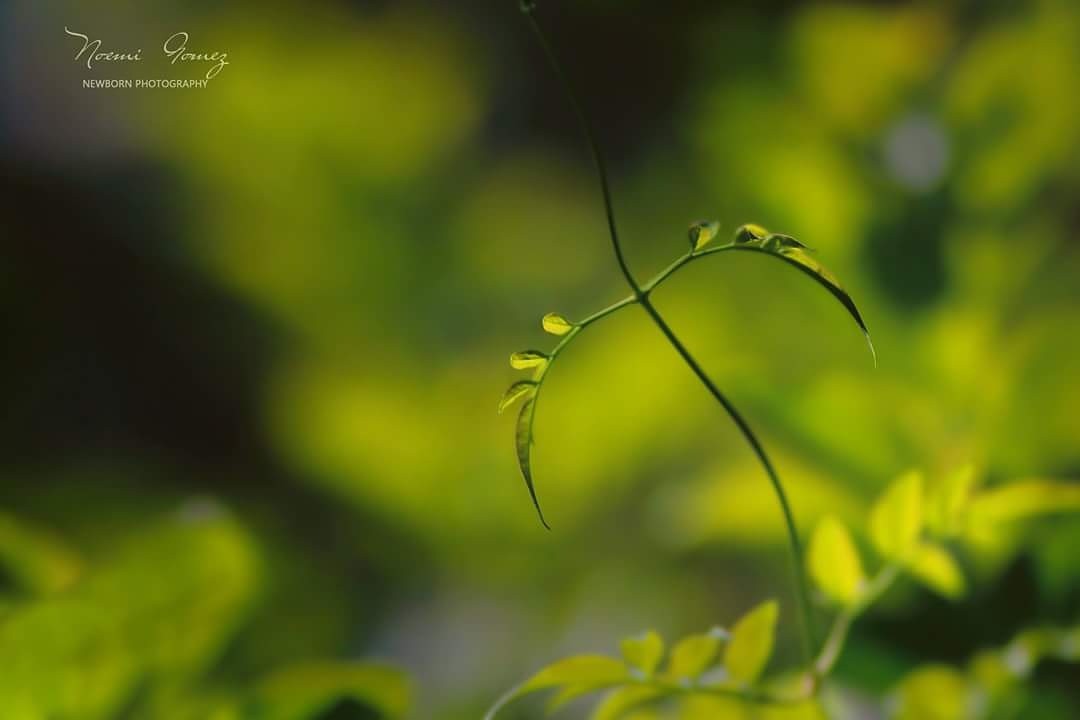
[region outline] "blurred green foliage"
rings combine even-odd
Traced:
[[[766,480],[734,431],[645,319],[624,312],[574,348],[547,381],[533,459],[553,533],[539,528],[515,469],[512,420],[495,415],[499,392],[514,379],[504,350],[540,344],[544,312],[578,317],[624,294],[610,259],[592,173],[569,116],[517,14],[516,3],[324,3],[311,6],[122,4],[114,8],[15,0],[5,43],[21,70],[2,79],[6,198],[0,282],[6,343],[1,376],[7,401],[0,532],[0,717],[357,717],[405,714],[405,681],[367,658],[385,659],[412,675],[411,716],[471,720],[528,671],[569,653],[600,651],[646,627],[680,638],[774,596],[790,618],[781,519]],[[719,216],[725,232],[750,219],[814,246],[858,301],[881,358],[875,370],[840,307],[777,263],[737,253],[686,269],[655,301],[762,435],[787,484],[804,535],[825,514],[862,532],[874,498],[901,469],[920,465],[931,478],[970,460],[1000,494],[989,515],[1015,507],[1004,480],[1079,477],[1080,198],[1080,8],[1069,0],[915,3],[688,3],[679,7],[602,1],[541,8],[613,158],[615,200],[632,265],[644,277],[684,249],[689,222]],[[960,605],[902,579],[853,633],[835,674],[839,704],[855,717],[901,683],[965,686],[958,670],[908,677],[919,666],[960,667],[1030,628],[1075,626],[1078,611],[1077,520],[1056,516],[972,538],[961,562],[974,597]],[[90,92],[78,87],[86,70],[70,62],[64,23],[132,47],[185,28],[196,45],[227,48],[233,63],[202,92]],[[1075,668],[1050,661],[1032,676],[1027,717],[1070,718],[1080,713]],[[683,718],[743,712],[717,698],[689,700]],[[793,659],[797,639],[780,624],[774,653],[781,667]],[[515,717],[541,716],[526,700]]]

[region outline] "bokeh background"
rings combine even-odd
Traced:
[[[560,654],[614,650],[617,638],[652,626],[671,636],[727,622],[767,595],[781,599],[781,662],[794,660],[797,636],[781,519],[765,478],[736,431],[642,314],[632,308],[587,330],[550,375],[537,421],[534,472],[553,532],[540,527],[514,464],[512,417],[495,414],[496,400],[513,379],[509,351],[554,344],[538,325],[545,311],[579,318],[626,294],[611,255],[592,166],[572,115],[515,2],[115,3],[14,1],[0,7],[0,328],[0,692],[2,717],[203,717],[276,669],[313,660],[379,659],[409,672],[412,718],[473,719],[504,689]],[[915,466],[935,476],[970,461],[992,482],[1031,476],[1080,478],[1080,6],[1069,0],[1017,2],[835,3],[590,1],[541,3],[539,14],[590,109],[612,168],[616,208],[631,266],[644,278],[684,251],[690,221],[757,222],[811,244],[861,305],[881,357],[875,370],[858,331],[828,295],[778,263],[726,253],[683,271],[655,296],[659,307],[760,434],[789,486],[802,529],[828,509],[860,529],[869,502],[892,477]],[[1080,603],[1077,520],[1049,517],[965,558],[974,594],[955,604],[902,584],[856,632],[837,674],[840,683],[871,699],[920,661],[957,662],[1035,622],[1074,622]],[[157,49],[176,30],[190,31],[192,50],[228,50],[231,64],[203,90],[87,90],[81,79],[123,77],[128,69],[78,66],[65,24],[115,49],[144,48],[138,77],[201,77],[201,68],[166,66]],[[1054,666],[1039,674],[1033,717],[1080,716],[1077,671]],[[537,704],[523,703],[506,717],[540,717]],[[341,704],[338,717],[367,717]],[[52,714],[32,714],[41,696]]]

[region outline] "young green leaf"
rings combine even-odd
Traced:
[[[557,687],[575,687],[588,685],[594,690],[618,685],[630,680],[627,668],[623,663],[613,658],[597,655],[582,655],[562,659],[542,669],[529,679],[500,698],[485,716],[485,720],[491,720],[501,709],[514,700],[534,692]]]
[[[843,606],[848,607],[855,605],[859,600],[866,581],[859,556],[847,528],[834,517],[827,516],[818,523],[811,538],[807,558],[809,574],[827,597]]]
[[[540,366],[544,364],[549,360],[549,356],[545,353],[535,350],[525,350],[512,353],[510,357],[510,364],[513,369],[528,369]]]
[[[968,709],[973,707],[973,689],[965,676],[955,669],[941,665],[928,665],[913,671],[904,678],[896,692],[893,704],[894,710],[891,716],[894,720],[963,720],[972,716]]]
[[[628,685],[611,691],[595,709],[590,716],[590,720],[621,720],[630,712],[667,695],[671,692],[661,687],[646,685]]]
[[[516,451],[519,467],[541,522],[545,528],[550,529],[541,509],[535,490],[531,469],[531,449],[533,442],[533,426],[534,422],[536,397],[535,393],[526,399],[519,412],[516,429],[515,440]]]
[[[537,390],[538,386],[536,382],[528,380],[522,380],[514,383],[506,390],[499,402],[498,411],[500,414],[520,398],[524,396],[534,394]]]
[[[668,673],[677,680],[692,681],[702,674],[714,661],[719,650],[721,639],[719,634],[710,632],[688,636],[679,641],[672,649],[668,665]]]
[[[926,508],[926,524],[929,531],[938,537],[947,538],[960,534],[963,530],[966,515],[973,491],[977,483],[974,466],[966,465],[950,473],[936,486],[927,501]]]
[[[757,242],[762,240],[768,235],[768,231],[760,225],[750,223],[743,225],[736,229],[734,236],[734,242],[737,244],[744,244]]]
[[[912,470],[898,478],[887,488],[873,508],[870,515],[870,535],[878,552],[887,559],[902,561],[917,547],[922,526],[923,500],[923,482],[921,474]]]
[[[646,678],[651,677],[662,658],[664,650],[664,642],[660,635],[654,631],[650,630],[638,636],[623,639],[621,645],[622,655],[629,665],[639,670]]]
[[[567,335],[575,326],[564,317],[557,313],[548,313],[542,319],[542,326],[545,331],[551,334],[558,336]]]
[[[1074,512],[1080,509],[1080,483],[1055,482],[1048,480],[1024,480],[992,488],[975,495],[970,507],[970,515],[972,523],[985,524],[1023,520],[1036,515],[1065,512]]]
[[[954,599],[963,595],[966,583],[963,574],[953,557],[943,548],[935,544],[925,543],[918,547],[906,563],[907,570],[920,581],[931,589],[948,598]]]
[[[690,245],[692,252],[702,248],[710,242],[718,235],[720,227],[719,221],[700,221],[691,225],[688,232]]]
[[[736,623],[732,630],[730,639],[726,648],[723,663],[732,679],[744,685],[750,685],[756,681],[765,667],[772,653],[778,612],[778,603],[771,599],[759,605],[748,613]]]

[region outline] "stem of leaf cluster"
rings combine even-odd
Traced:
[[[639,303],[668,341],[735,423],[766,471],[783,512],[794,569],[797,602],[800,608],[803,648],[807,664],[812,664],[815,635],[808,585],[805,573],[802,548],[793,514],[782,483],[764,449],[744,418],[720,391],[677,337],[650,301],[649,292],[669,275],[696,256],[693,252],[682,257],[644,288],[638,284],[628,266],[618,237],[606,165],[598,145],[592,125],[547,38],[533,14],[531,3],[525,3],[522,8],[553,72],[559,81],[585,133],[599,177],[609,232],[615,257],[621,272],[633,293],[632,297],[604,311],[602,316],[627,304]]]
[[[890,564],[883,567],[868,584],[859,602],[851,608],[841,611],[836,617],[831,628],[813,665],[812,672],[814,678],[819,680],[829,674],[837,661],[846,641],[847,635],[854,620],[870,605],[878,599],[881,595],[896,579],[900,571],[899,565]]]

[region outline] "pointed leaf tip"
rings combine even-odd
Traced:
[[[638,669],[647,677],[651,677],[662,659],[664,651],[664,642],[660,635],[654,631],[650,630],[638,636],[623,639],[620,648],[624,659],[629,665]]]
[[[825,516],[818,524],[811,537],[806,560],[810,576],[825,595],[842,606],[849,607],[856,605],[859,600],[866,582],[860,558],[853,541],[846,527],[833,516]]]
[[[535,415],[536,394],[532,394],[522,406],[518,416],[515,438],[516,453],[520,470],[539,518],[544,527],[549,530],[551,529],[544,516],[537,497],[532,476],[530,455],[533,442],[533,423]]]
[[[719,234],[720,224],[717,220],[707,221],[703,221],[696,222],[690,226],[688,233],[691,250],[694,251],[701,249],[715,238]]]
[[[917,547],[923,524],[923,480],[921,474],[915,471],[910,471],[901,476],[890,484],[871,510],[869,524],[870,535],[877,550],[883,557],[891,560],[904,561]]]
[[[773,652],[775,636],[775,628],[778,616],[778,603],[774,600],[769,600],[758,605],[739,620],[732,630],[730,640],[725,650],[724,665],[732,678],[746,685],[754,684],[765,668]]]
[[[545,331],[551,334],[558,336],[566,335],[574,328],[573,324],[563,316],[557,313],[552,312],[545,315],[542,319],[542,326]]]
[[[512,353],[510,357],[510,364],[513,369],[528,369],[540,366],[547,362],[549,357],[546,353],[536,350],[525,350]]]
[[[701,675],[713,664],[720,647],[720,638],[710,632],[687,636],[682,639],[673,647],[668,661],[667,672],[676,679],[692,681],[697,679]]]

